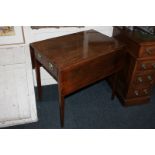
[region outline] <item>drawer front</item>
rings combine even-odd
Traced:
[[[134,78],[134,80],[133,80],[135,85],[151,85],[151,87],[154,83],[155,76],[153,75],[155,75],[154,72],[149,72],[146,74],[136,74]]]
[[[143,71],[150,70],[154,70],[155,72],[155,60],[147,60],[143,61],[145,60],[140,60],[139,62],[138,60],[137,67],[137,71]]]
[[[140,53],[140,57],[155,57],[155,45],[153,46],[146,46],[142,47]]]
[[[57,78],[57,71],[56,66],[52,63],[46,58],[39,53],[40,52],[35,52],[35,58],[41,63],[44,68],[56,78]]]
[[[131,87],[128,92],[127,94],[127,98],[135,98],[139,97],[150,96],[151,92],[151,87],[144,87],[140,88],[134,87],[133,88]]]

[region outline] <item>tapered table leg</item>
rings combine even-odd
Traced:
[[[64,96],[61,95],[61,93],[59,93],[59,97],[60,111],[60,115],[61,127],[64,127]]]
[[[36,77],[37,87],[38,95],[38,99],[41,100],[42,95],[41,82],[40,70],[40,66],[39,62],[35,59],[35,69]]]
[[[112,100],[114,100],[116,93],[117,79],[118,75],[117,77],[117,73],[116,72],[113,76],[112,85],[112,98],[111,96]]]

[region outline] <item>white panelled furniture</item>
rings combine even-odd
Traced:
[[[37,120],[36,104],[34,92],[32,72],[31,65],[29,50],[28,46],[23,45],[21,46],[17,45],[19,46],[6,46],[0,47],[0,127],[5,127],[14,125],[19,124],[21,124],[38,121]]]
[[[97,27],[93,26],[94,27],[87,26],[83,28],[77,28],[73,27],[67,28],[58,28],[60,29],[52,28],[40,29],[36,30],[32,30],[31,27],[25,26],[27,27],[23,27],[24,34],[25,38],[25,43],[17,45],[10,45],[0,46],[0,127],[5,127],[19,124],[23,124],[37,121],[39,119],[37,118],[36,103],[34,89],[34,85],[36,84],[35,79],[35,75],[33,71],[32,71],[30,55],[29,47],[29,43],[54,37],[60,36],[77,32],[85,30],[94,29],[109,36],[113,35],[112,34],[112,26],[101,26]],[[42,85],[53,84],[57,82],[43,69],[41,69],[41,73]]]

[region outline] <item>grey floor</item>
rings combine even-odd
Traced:
[[[65,121],[64,128],[67,129],[150,129],[155,129],[155,88],[153,91],[150,103],[142,105],[136,106],[126,107],[122,106],[120,102],[117,97],[113,100],[111,100],[111,90],[109,86],[106,81],[101,81],[73,94],[65,98]],[[43,97],[42,101],[37,103],[38,116],[39,120],[37,123],[33,123],[25,125],[21,125],[7,128],[10,129],[60,129],[59,109],[58,102],[58,96],[57,85],[43,86]]]

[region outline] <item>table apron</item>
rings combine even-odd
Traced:
[[[61,92],[64,96],[74,92],[97,81],[104,79],[106,77],[119,71],[123,66],[122,56],[124,52],[120,51],[118,51],[107,55],[101,56],[92,60],[84,62],[85,63],[80,63],[69,68],[61,71],[59,81]]]

